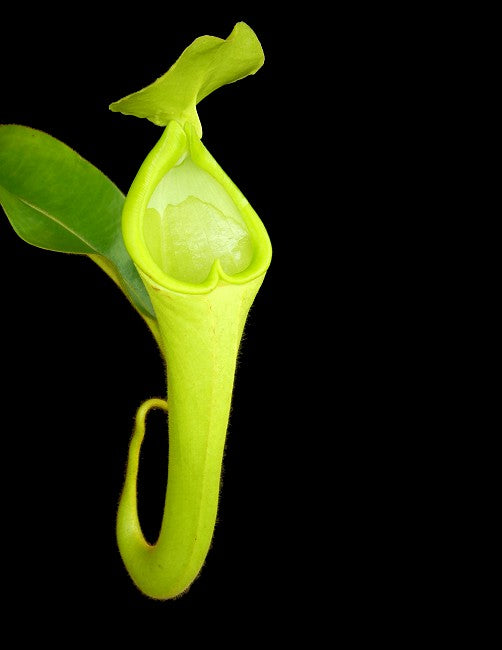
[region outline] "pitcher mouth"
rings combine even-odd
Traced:
[[[244,196],[209,153],[195,133],[193,126],[188,123],[183,127],[173,119],[168,125],[159,141],[140,168],[126,199],[123,212],[123,231],[125,244],[136,266],[157,285],[182,293],[207,293],[221,283],[240,284],[248,282],[265,273],[271,261],[271,244],[263,224]]]

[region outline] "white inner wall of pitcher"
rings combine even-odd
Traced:
[[[144,216],[143,227],[146,244],[153,259],[164,273],[184,282],[201,283],[206,280],[215,260],[219,259],[225,273],[232,275],[245,270],[250,264],[253,252],[251,239],[243,219],[234,203],[220,183],[207,172],[196,165],[187,152],[176,165],[168,171],[153,192]]]

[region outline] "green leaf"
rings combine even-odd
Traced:
[[[124,245],[121,228],[121,218],[124,196],[120,191],[105,175],[63,143],[41,131],[18,125],[0,125],[0,202],[16,233],[25,241],[38,247],[55,251],[103,256],[109,261],[117,273],[123,290],[136,308],[142,313],[154,318],[154,312],[148,294]]]
[[[112,111],[148,119],[157,125],[166,126],[170,120],[176,120],[182,125],[188,121],[195,127],[198,137],[202,136],[202,129],[195,105],[219,87],[236,81],[256,72],[264,64],[264,55],[259,41],[252,29],[246,23],[238,22],[226,40],[211,36],[203,36],[196,39],[181,55],[166,73],[150,85],[110,105]]]

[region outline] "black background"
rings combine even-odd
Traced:
[[[87,258],[47,252],[25,245],[0,214],[2,491],[0,530],[3,627],[11,622],[16,633],[32,630],[39,637],[68,638],[62,623],[75,619],[70,646],[104,616],[116,635],[140,625],[144,641],[173,642],[179,628],[186,646],[201,634],[210,643],[286,646],[292,637],[301,647],[316,648],[349,638],[343,648],[365,640],[397,641],[397,648],[428,644],[438,625],[449,639],[472,622],[471,601],[484,591],[468,581],[469,572],[491,576],[493,571],[479,568],[478,557],[487,556],[477,523],[465,517],[465,507],[477,510],[487,494],[476,494],[472,459],[468,457],[479,431],[479,409],[468,394],[480,371],[471,372],[464,355],[465,341],[479,340],[461,324],[480,315],[466,301],[451,317],[451,292],[464,296],[457,260],[447,257],[455,247],[449,235],[458,227],[453,195],[463,197],[463,178],[440,191],[450,165],[450,141],[455,141],[453,158],[463,145],[464,124],[474,120],[460,109],[469,90],[462,58],[456,59],[465,41],[470,69],[477,75],[471,25],[462,24],[461,10],[348,2],[326,12],[324,5],[310,3],[280,11],[275,7],[243,3],[229,12],[214,5],[116,7],[112,15],[89,5],[62,8],[2,6],[0,32],[0,123],[20,123],[46,131],[72,147],[104,172],[125,192],[162,131],[147,121],[108,112],[109,103],[146,85],[166,71],[187,45],[203,33],[226,37],[239,19],[256,30],[266,55],[265,66],[254,76],[215,91],[198,108],[204,130],[203,142],[247,197],[265,223],[274,247],[273,262],[248,319],[236,381],[224,466],[224,477],[214,542],[200,576],[181,599],[162,603],[142,597],[128,578],[117,551],[114,526],[135,409],[145,399],[165,392],[164,370],[148,330],[108,278]],[[165,425],[158,414],[151,417],[140,464],[140,517],[146,533],[153,540],[163,505],[168,450]],[[483,552],[471,548],[469,534],[477,536]],[[458,94],[451,96],[451,78],[460,79]],[[468,258],[473,247],[466,244],[457,250]],[[42,611],[43,627],[32,625]]]
[[[239,363],[224,464],[224,477],[214,542],[200,576],[183,598],[165,603],[148,600],[130,582],[116,548],[114,522],[134,415],[142,400],[165,393],[164,368],[147,328],[108,278],[88,258],[46,252],[26,245],[14,234],[5,218],[0,219],[3,363],[4,466],[11,471],[4,487],[4,537],[12,563],[4,579],[14,610],[41,602],[60,611],[90,615],[143,610],[171,622],[229,611],[249,631],[270,621],[274,632],[307,625],[314,636],[319,625],[356,620],[362,610],[368,621],[391,580],[398,592],[409,568],[390,574],[380,554],[399,554],[396,538],[388,535],[387,509],[394,488],[383,469],[394,441],[374,435],[393,417],[385,412],[389,395],[375,395],[385,378],[381,332],[385,307],[382,285],[369,270],[375,222],[364,213],[369,194],[378,190],[360,180],[375,151],[360,135],[372,120],[370,107],[354,94],[362,80],[349,81],[359,56],[358,17],[328,19],[314,6],[273,17],[267,10],[167,9],[144,8],[128,15],[125,8],[115,20],[79,8],[59,17],[42,12],[12,19],[21,47],[2,42],[1,123],[17,123],[41,129],[62,140],[108,175],[125,194],[144,158],[162,133],[148,121],[109,112],[109,103],[147,85],[164,72],[195,37],[204,34],[226,37],[239,19],[253,27],[265,49],[266,63],[256,75],[218,90],[199,105],[206,146],[247,197],[268,228],[274,251],[273,262],[249,317]],[[168,451],[165,426],[160,415],[152,415],[143,449],[140,476],[140,518],[152,542],[161,519]]]

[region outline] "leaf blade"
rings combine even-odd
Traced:
[[[143,283],[124,245],[121,227],[121,215],[125,196],[104,174],[62,142],[41,131],[18,125],[0,125],[0,201],[9,220],[17,234],[27,242],[38,247],[59,252],[86,254],[98,254],[106,258],[116,269],[121,281],[121,287],[135,307],[142,313],[154,318],[153,308]]]

